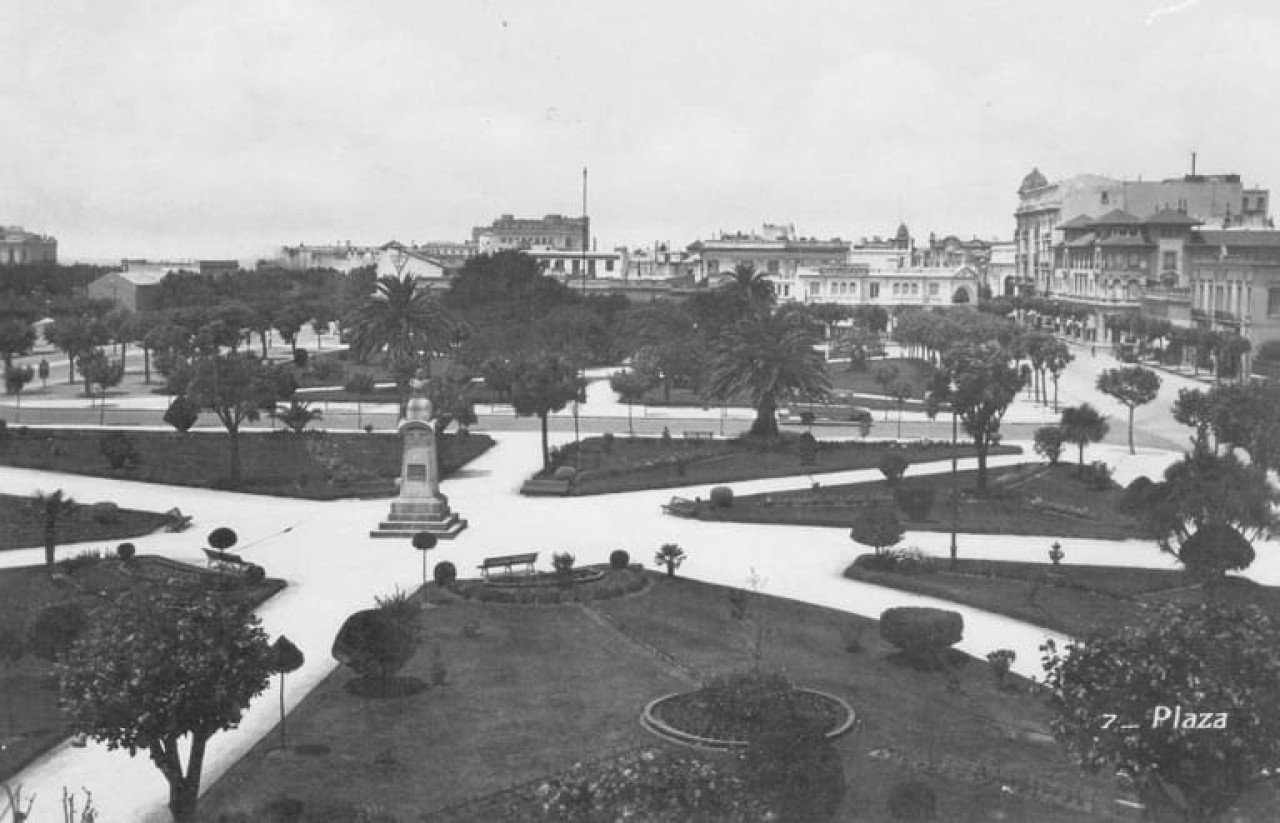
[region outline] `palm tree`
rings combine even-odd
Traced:
[[[424,355],[446,351],[458,340],[464,330],[463,324],[456,319],[425,288],[421,288],[411,274],[400,278],[385,275],[376,282],[374,291],[355,310],[349,322],[351,348],[358,358],[383,351],[396,378],[400,394],[400,408],[403,415],[408,399],[408,380]]]
[[[757,271],[752,263],[740,263],[735,266],[732,279],[723,285],[725,292],[735,297],[742,307],[748,309],[769,309],[776,303],[776,294],[774,285],[764,272]]]
[[[793,312],[752,313],[721,334],[713,343],[709,395],[723,401],[746,394],[758,413],[749,434],[770,438],[778,436],[776,412],[779,403],[794,401],[823,401],[831,389],[822,354],[815,347],[819,341],[815,327]]]
[[[37,492],[33,501],[36,514],[42,519],[45,554],[45,565],[50,569],[54,566],[59,520],[63,517],[72,514],[79,505],[60,489],[48,494]]]

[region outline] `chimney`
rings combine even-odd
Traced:
[[[1196,173],[1196,152],[1192,150],[1191,155],[1191,175],[1194,177]]]

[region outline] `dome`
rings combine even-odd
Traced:
[[[1049,184],[1044,175],[1037,168],[1033,168],[1031,172],[1025,176],[1018,190],[1020,194],[1027,191],[1044,187]]]

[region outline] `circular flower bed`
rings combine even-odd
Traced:
[[[842,735],[854,726],[855,712],[844,700],[821,691],[794,687],[780,675],[745,674],[713,679],[698,691],[664,696],[646,705],[641,723],[658,735],[686,744],[712,749],[736,749],[746,747],[751,739],[779,720],[825,730],[825,736],[829,739]]]
[[[476,579],[458,580],[449,585],[449,590],[462,597],[481,601],[527,605],[545,605],[611,599],[644,589],[648,583],[645,573],[638,567],[614,570],[604,566],[591,566],[574,570],[573,582],[568,585],[554,573],[542,573],[524,576],[514,576],[509,580],[503,579],[501,583]]]
[[[565,585],[565,580],[558,572],[538,572],[534,574],[516,575],[491,575],[483,581],[485,585],[494,587],[512,589],[545,588],[561,586]],[[578,585],[602,579],[605,573],[601,568],[585,567],[571,570],[572,585]]]

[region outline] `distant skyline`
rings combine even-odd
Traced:
[[[773,222],[791,223],[806,237],[889,235],[904,220],[915,233],[1011,238],[1018,182],[1035,165],[1051,180],[1083,172],[1153,180],[1188,173],[1193,149],[1202,173],[1239,173],[1246,185],[1280,188],[1280,123],[1272,99],[1280,71],[1280,11],[1271,0],[969,0],[965,2],[617,3],[600,0],[496,0],[472,2],[161,2],[10,2],[0,37],[0,221],[58,237],[61,260],[131,257],[263,257],[283,244],[458,240],[500,215],[581,214],[581,168],[590,168],[589,214],[601,248],[686,242]]]

